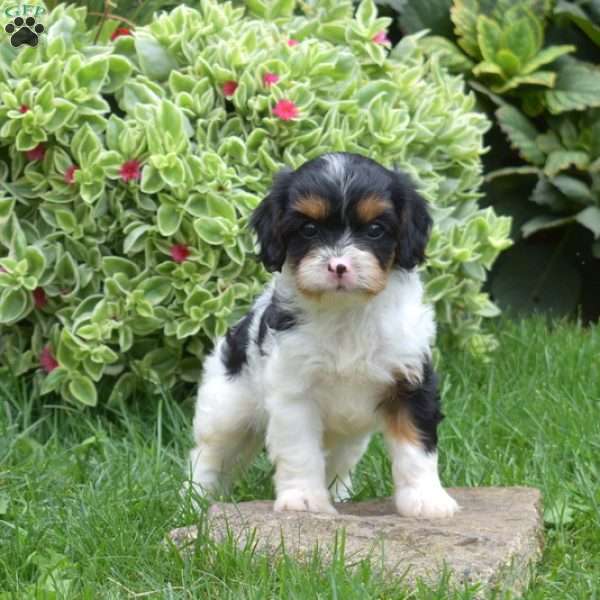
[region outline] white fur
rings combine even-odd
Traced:
[[[347,190],[355,177],[355,173],[349,172],[347,166],[347,159],[342,153],[332,153],[323,155],[323,157],[327,164],[327,172],[331,180],[339,187],[345,202],[347,202]]]
[[[350,472],[362,455],[373,432],[385,429],[385,421],[377,408],[385,391],[401,373],[411,380],[418,379],[434,338],[435,328],[432,308],[422,302],[422,285],[416,272],[393,271],[384,290],[368,300],[362,293],[324,293],[318,302],[298,294],[292,269],[286,264],[255,304],[248,349],[248,363],[238,375],[228,377],[221,359],[222,340],[206,362],[203,380],[198,393],[194,423],[195,448],[191,454],[192,482],[200,493],[209,493],[226,486],[236,464],[246,464],[265,439],[270,458],[275,464],[276,510],[303,510],[334,513],[328,487],[336,500],[347,498],[350,492]],[[437,456],[418,447],[399,443],[389,435],[398,510],[402,515],[431,517],[448,516],[456,510],[456,504],[441,487],[437,471]],[[289,330],[267,334],[261,354],[255,342],[262,313],[275,293],[279,302],[298,317],[298,323]]]

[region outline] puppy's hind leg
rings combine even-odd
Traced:
[[[239,380],[231,381],[224,377],[209,378],[199,389],[194,420],[194,435],[196,446],[190,452],[190,468],[191,482],[195,492],[203,496],[227,492],[232,481],[232,476],[236,470],[245,466],[251,461],[260,446],[261,437],[257,421],[256,406],[249,393],[247,386],[242,385]]]

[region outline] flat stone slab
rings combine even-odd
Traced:
[[[286,554],[301,561],[310,556],[317,546],[325,560],[330,559],[341,530],[345,532],[345,562],[349,566],[369,558],[375,567],[382,567],[387,576],[403,577],[409,586],[419,578],[433,585],[439,580],[445,567],[451,571],[451,584],[459,586],[466,582],[481,584],[483,589],[497,588],[517,593],[527,585],[535,563],[541,554],[543,529],[540,492],[536,489],[523,487],[488,487],[484,488],[457,488],[448,490],[461,506],[461,511],[449,519],[420,519],[400,517],[396,512],[391,498],[354,503],[337,503],[338,516],[290,512],[274,513],[272,501],[255,501],[236,504],[217,503],[208,510],[208,532],[217,541],[231,536],[242,547],[250,538],[258,551],[275,554],[281,551],[284,544]],[[197,527],[184,527],[172,531],[169,536],[175,544],[182,547],[193,541],[197,534]]]

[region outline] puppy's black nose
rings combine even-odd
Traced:
[[[330,263],[328,265],[328,269],[331,273],[335,271],[338,276],[341,276],[348,270],[346,265],[339,263],[334,266]]]

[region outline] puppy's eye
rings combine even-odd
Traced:
[[[318,229],[316,225],[312,223],[307,223],[302,226],[300,231],[303,237],[308,238],[306,239],[311,239],[316,237],[318,233]]]
[[[373,223],[368,226],[366,231],[367,235],[370,239],[378,239],[384,234],[384,230],[383,226],[377,223]]]

